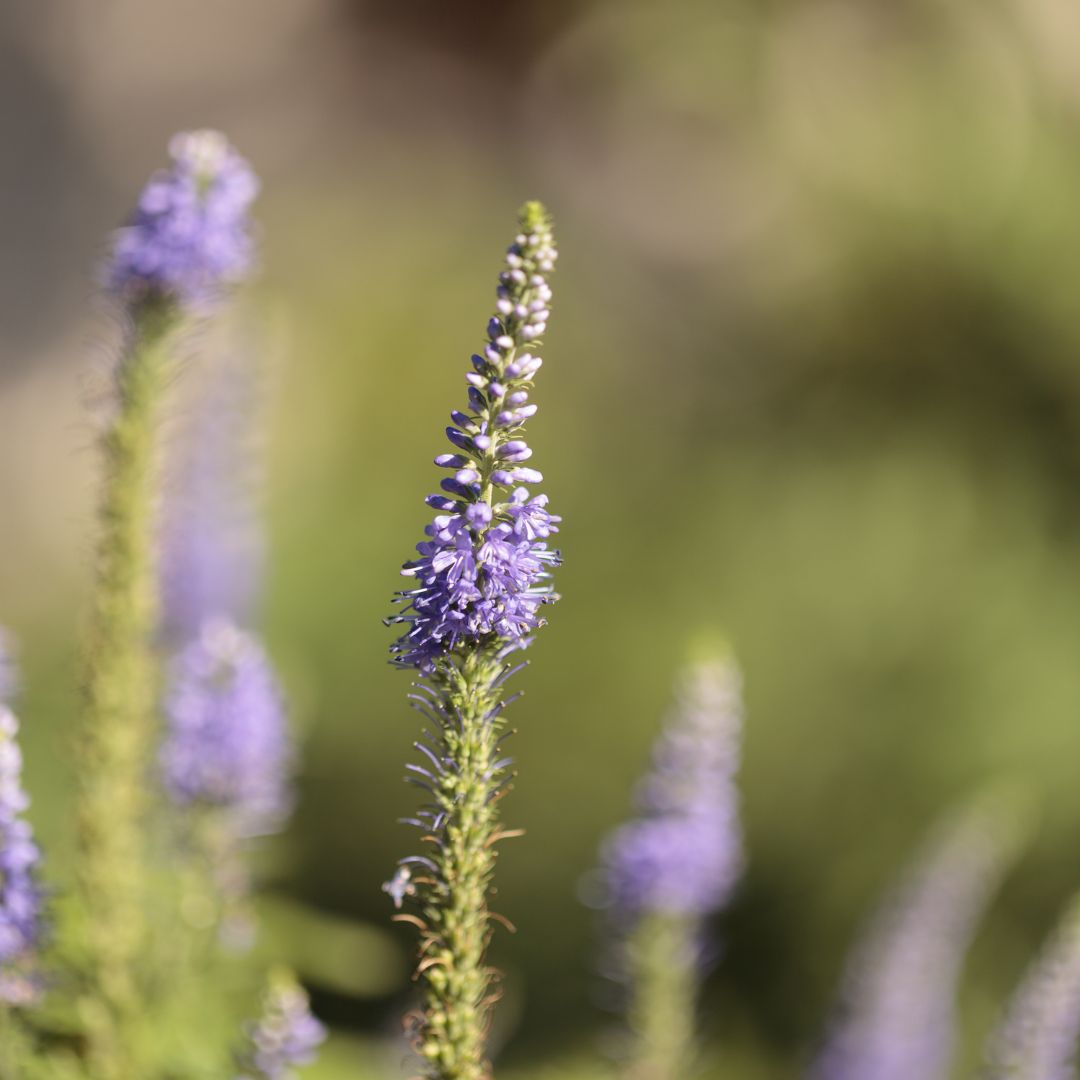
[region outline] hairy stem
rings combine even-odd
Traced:
[[[652,912],[642,918],[627,943],[627,959],[631,993],[629,1020],[634,1040],[633,1055],[628,1074],[631,1080],[684,1080],[693,1061],[694,1012],[697,986],[696,947],[693,924],[684,916]]]
[[[497,796],[502,772],[497,766],[497,742],[503,726],[497,715],[500,692],[496,685],[504,664],[483,650],[472,650],[459,665],[442,669],[436,686],[444,698],[448,720],[442,731],[447,767],[441,777],[436,800],[446,816],[438,835],[438,880],[432,884],[424,910],[427,932],[422,941],[419,970],[426,988],[422,1052],[437,1080],[482,1080],[491,1074],[485,1055],[485,1043],[490,1020],[492,976],[485,959],[490,936],[488,897],[495,863],[498,834]]]
[[[156,418],[165,378],[167,346],[172,321],[169,312],[148,306],[136,314],[130,342],[116,372],[116,414],[100,439],[104,469],[92,607],[84,661],[84,697],[78,755],[77,827],[78,831],[77,881],[86,963],[86,987],[81,1012],[87,1027],[89,1074],[102,1080],[127,1080],[135,1077],[128,1031],[140,997],[134,968],[145,940],[143,867],[148,759],[154,731],[155,678],[150,644],[156,611],[152,557]]]

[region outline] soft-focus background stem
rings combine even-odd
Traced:
[[[158,406],[164,384],[172,318],[171,311],[147,305],[135,314],[127,349],[117,363],[115,412],[101,438],[103,471],[95,583],[84,664],[84,701],[77,755],[77,889],[87,980],[82,1019],[86,1025],[90,1074],[103,1080],[137,1078],[125,1032],[141,1002],[134,967],[144,943],[147,791],[150,749],[155,729],[155,678],[151,647],[155,610],[152,540]]]
[[[693,1061],[693,1043],[695,1023],[695,994],[699,961],[693,920],[676,914],[652,912],[643,917],[627,943],[626,956],[631,997],[628,1015],[633,1041],[630,1062],[626,1073],[628,1080],[685,1080]]]

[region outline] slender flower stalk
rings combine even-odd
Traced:
[[[981,917],[1016,852],[1019,838],[1018,822],[1000,803],[984,798],[940,826],[895,893],[878,912],[852,955],[844,979],[835,1025],[811,1074],[814,1080],[941,1080],[948,1076],[954,1038],[955,999],[962,963]]]
[[[38,871],[41,857],[25,814],[29,801],[22,784],[22,759],[17,741],[18,723],[8,703],[12,688],[11,666],[4,639],[0,634],[0,1008],[32,1004],[38,997],[40,982],[36,975],[37,952],[43,935],[42,892],[38,882]]]
[[[601,863],[605,896],[617,942],[614,973],[626,982],[629,995],[629,1021],[633,1039],[629,1075],[638,1080],[679,1080],[692,1068],[696,998],[706,952],[705,919],[726,905],[742,869],[743,859],[736,784],[743,711],[739,672],[730,660],[715,660],[690,669],[682,681],[674,710],[654,750],[653,768],[640,789],[637,802],[641,816],[617,829],[603,845]]]
[[[1057,930],[1030,969],[1010,1002],[1003,1022],[992,1038],[987,1055],[986,1080],[1071,1080],[1076,1076],[1078,1049],[1080,1041],[1080,897],[1073,901]]]
[[[326,1029],[311,1013],[307,994],[291,974],[284,971],[276,971],[271,975],[260,1018],[246,1027],[246,1046],[238,1059],[243,1074],[235,1080],[295,1080],[297,1068],[314,1061],[319,1047],[326,1038]]]
[[[546,496],[532,495],[526,486],[542,482],[541,473],[522,464],[532,456],[522,429],[536,410],[528,396],[542,359],[531,352],[546,329],[551,295],[547,279],[557,259],[549,219],[541,205],[529,202],[521,212],[519,233],[508,252],[483,353],[474,356],[467,377],[469,409],[452,413],[447,435],[455,451],[436,458],[436,464],[453,472],[427,503],[437,511],[414,560],[402,570],[417,586],[400,594],[406,611],[392,620],[407,628],[391,649],[397,665],[422,672],[412,701],[432,725],[416,745],[425,763],[410,766],[410,779],[431,797],[413,820],[431,846],[429,854],[403,859],[386,889],[397,907],[414,897],[420,915],[401,915],[421,930],[417,976],[424,988],[424,1008],[417,1029],[417,1046],[430,1076],[442,1080],[481,1080],[491,1074],[484,1049],[494,997],[492,973],[486,959],[493,917],[488,908],[498,840],[512,834],[500,829],[498,802],[509,784],[511,762],[499,749],[507,730],[503,711],[506,680],[522,666],[512,659],[542,623],[541,607],[555,600],[548,574],[559,558],[546,544],[560,520],[548,512]]]
[[[140,1002],[136,962],[145,943],[145,824],[148,801],[145,788],[155,727],[155,673],[151,647],[156,615],[156,581],[152,554],[157,462],[156,434],[175,334],[193,313],[203,310],[250,266],[250,228],[246,211],[256,189],[251,171],[219,134],[204,132],[176,137],[171,145],[173,168],[156,175],[146,187],[130,224],[119,232],[104,277],[127,322],[126,340],[114,372],[114,411],[101,436],[103,477],[93,599],[85,658],[85,690],[79,750],[78,831],[78,890],[82,908],[86,985],[80,1013],[86,1022],[88,1065],[91,1075],[106,1080],[126,1080],[134,1075],[130,1034]]]

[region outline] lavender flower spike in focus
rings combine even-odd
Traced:
[[[262,1016],[247,1027],[247,1046],[240,1056],[240,1066],[244,1073],[235,1080],[295,1080],[297,1068],[314,1061],[319,1047],[326,1038],[326,1029],[310,1012],[307,994],[290,973],[279,971],[273,974],[264,1000]]]
[[[0,635],[0,1006],[24,1005],[35,1001],[39,987],[33,971],[42,930],[42,897],[37,878],[40,853],[33,839],[31,828],[24,815],[29,803],[21,780],[22,760],[17,741],[18,723],[7,702],[13,683],[9,659]]]
[[[508,253],[497,291],[497,313],[489,321],[485,349],[472,357],[472,370],[467,375],[468,411],[452,411],[447,436],[454,452],[439,455],[434,462],[452,473],[441,485],[443,492],[426,500],[439,513],[426,530],[428,539],[416,546],[421,558],[405,565],[403,573],[416,579],[418,586],[401,594],[408,611],[394,620],[409,627],[393,648],[398,664],[430,672],[447,657],[475,647],[522,647],[543,621],[539,609],[556,599],[549,583],[549,571],[559,558],[546,544],[561,520],[548,512],[546,495],[532,495],[529,487],[544,479],[536,469],[523,465],[533,455],[524,438],[524,425],[538,410],[528,399],[542,360],[532,352],[546,328],[552,294],[547,279],[557,259],[550,224],[540,204],[529,203],[522,212],[521,231]]]
[[[436,457],[436,464],[452,472],[428,503],[437,513],[418,548],[419,557],[403,569],[417,584],[400,595],[406,610],[393,620],[406,628],[391,650],[397,666],[416,669],[424,676],[411,697],[432,727],[416,745],[423,764],[410,766],[410,778],[429,798],[413,820],[431,845],[424,855],[404,859],[385,889],[398,909],[408,900],[420,913],[400,916],[421,928],[417,977],[424,989],[424,1009],[416,1025],[416,1045],[430,1076],[439,1080],[482,1080],[491,1074],[484,1052],[493,996],[486,952],[491,933],[488,903],[500,831],[497,801],[508,785],[510,760],[498,748],[506,729],[503,713],[505,682],[516,669],[511,658],[543,623],[541,608],[556,599],[548,579],[559,555],[547,545],[560,520],[548,511],[546,497],[530,491],[543,477],[532,467],[523,427],[537,409],[528,399],[542,360],[535,352],[549,319],[551,294],[547,279],[557,259],[549,220],[539,203],[526,204],[497,289],[496,314],[489,320],[486,343],[467,376],[468,408],[453,412],[447,434],[453,451]]]
[[[617,943],[616,972],[628,985],[633,1046],[630,1074],[641,1080],[678,1080],[691,1064],[695,999],[702,966],[704,919],[727,903],[744,863],[735,779],[743,720],[739,672],[732,661],[716,659],[690,669],[682,682],[674,711],[654,751],[653,769],[638,793],[639,818],[619,828],[606,842],[602,854],[602,879]]]
[[[835,1025],[811,1074],[813,1080],[942,1080],[949,1075],[954,1033],[955,998],[962,962],[982,914],[1016,852],[1019,838],[1018,820],[1002,804],[982,798],[963,813],[944,822],[904,882],[876,916],[853,954],[845,974]]]
[[[994,1036],[988,1051],[987,1080],[1073,1080],[1076,1074],[1080,1025],[1080,899],[1075,899],[1055,934],[1030,969],[1010,1003],[1003,1023]]]

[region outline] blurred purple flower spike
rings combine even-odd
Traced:
[[[1080,899],[1076,899],[1058,929],[1029,970],[1012,999],[1000,1028],[996,1031],[989,1047],[986,1080],[1073,1080],[1076,1074],[1080,1025]]]
[[[648,911],[704,917],[724,906],[742,869],[743,857],[735,778],[739,763],[742,722],[741,679],[733,663],[720,660],[695,666],[684,677],[672,715],[653,752],[653,770],[642,785],[637,802],[641,817],[618,828],[607,841],[602,856],[607,891],[617,919],[634,918]]]
[[[955,1000],[962,963],[982,915],[1013,856],[1018,842],[1017,821],[996,801],[982,798],[960,815],[952,817],[941,826],[891,899],[879,910],[850,959],[833,1028],[811,1074],[813,1080],[941,1080],[949,1074],[954,1037]]]
[[[15,678],[6,639],[0,634],[0,1001],[9,1005],[24,1005],[35,1001],[40,986],[33,972],[35,956],[42,934],[42,893],[37,880],[40,854],[25,814],[30,803],[22,784],[22,757],[17,741],[18,723],[8,704],[8,697],[13,691]]]
[[[184,307],[203,307],[228,287],[245,279],[254,265],[255,249],[249,211],[260,185],[248,163],[235,151],[224,136],[214,131],[195,131],[175,135],[168,146],[173,165],[154,174],[142,192],[136,209],[128,223],[118,230],[104,274],[107,290],[128,304],[156,298],[175,301]]]
[[[226,620],[207,621],[198,637],[179,653],[171,665],[165,702],[168,731],[160,753],[167,790],[178,804],[225,808],[239,836],[252,836],[274,831],[286,817],[292,803],[288,780],[293,757],[281,692],[263,649],[254,639]]]

